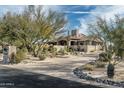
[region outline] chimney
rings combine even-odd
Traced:
[[[79,30],[77,28],[76,33],[76,37],[79,37]]]
[[[80,37],[79,36],[79,30],[77,28],[76,30],[72,30],[72,36]]]

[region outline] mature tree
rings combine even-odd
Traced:
[[[124,20],[123,16],[122,18],[118,16],[116,16],[115,25],[114,24],[115,28],[111,35],[112,35],[112,42],[114,46],[114,49],[118,56],[121,56],[121,59],[124,55],[123,56],[124,46],[124,34],[123,36],[124,32]]]
[[[37,56],[39,51],[42,47],[41,45],[48,42],[50,39],[54,38],[57,34],[61,33],[62,29],[66,23],[67,21],[63,13],[58,13],[60,12],[53,11],[49,9],[48,11],[44,11],[43,6],[27,6],[21,14],[13,14],[10,12],[8,12],[2,19],[1,17],[0,24],[0,32],[1,30],[0,38],[3,39],[1,40],[10,44],[14,44],[19,45],[20,48],[27,48],[29,52],[33,52],[34,56]]]
[[[121,51],[118,51],[122,48],[124,48],[124,42],[123,44],[124,40],[124,35],[123,37],[124,31],[124,18],[122,18],[116,15],[115,18],[116,19],[111,20],[113,19],[108,20],[98,17],[97,16],[97,21],[94,23],[89,24],[89,29],[92,34],[97,36],[99,38],[104,42],[105,51],[107,52],[107,51],[111,52],[115,52],[116,54],[120,54]]]

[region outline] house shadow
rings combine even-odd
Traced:
[[[3,67],[1,68],[0,69],[0,87],[7,88],[98,88],[98,86],[86,84],[85,83],[81,83],[69,80],[63,79],[56,77],[51,76],[43,74],[39,74],[35,73],[22,70],[14,69],[7,67]]]

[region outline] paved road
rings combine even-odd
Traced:
[[[50,62],[46,62],[46,61],[41,63],[41,62],[36,64],[28,65],[30,64],[16,65],[0,65],[0,87],[16,87],[33,88],[37,87],[38,88],[91,88],[98,87],[98,86],[87,84],[87,81],[79,79],[72,73],[74,72],[72,72],[75,67],[79,66],[88,62],[89,58],[86,57],[82,59],[82,58],[75,59],[78,57],[74,57],[76,58],[65,58],[62,60],[61,58],[57,58],[53,60],[51,58]],[[57,62],[54,62],[55,61]]]

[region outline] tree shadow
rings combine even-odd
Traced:
[[[81,83],[69,80],[59,78],[43,74],[40,74],[29,72],[22,70],[14,69],[7,67],[1,67],[0,70],[0,87],[9,88],[98,88],[98,86],[86,84],[85,83]]]

